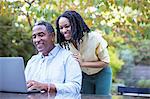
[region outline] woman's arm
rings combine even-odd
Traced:
[[[81,67],[85,67],[96,68],[103,68],[109,65],[109,63],[101,61],[84,61],[81,56],[80,54],[74,54],[74,56],[79,63]]]
[[[101,61],[94,61],[92,62],[84,61],[80,63],[80,66],[83,67],[98,68],[103,68],[107,66],[108,66],[109,63],[108,63]]]

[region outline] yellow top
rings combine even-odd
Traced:
[[[89,34],[84,36],[82,41],[80,42],[79,51],[76,49],[72,43],[69,43],[69,45],[70,51],[74,53],[75,54],[80,53],[84,61],[98,61],[98,60],[109,63],[110,62],[109,53],[108,55],[107,45],[108,45],[106,41],[101,35],[100,33],[94,32],[89,32],[91,33],[87,33]],[[101,68],[93,68],[85,67],[81,67],[83,72],[84,72],[89,75],[94,74],[100,71],[101,70],[103,69]]]

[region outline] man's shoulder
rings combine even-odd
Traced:
[[[32,61],[39,58],[39,54],[35,54],[34,56],[33,54],[29,60],[30,61]]]
[[[63,53],[61,54],[71,55],[72,53],[72,52],[66,49],[61,47],[61,50],[59,50]]]
[[[72,52],[67,50],[68,49],[66,49],[62,47],[58,44],[55,46],[59,47],[60,50],[59,53],[60,51],[59,55],[62,54],[62,56],[67,57],[72,54]]]

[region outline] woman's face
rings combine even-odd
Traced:
[[[59,19],[59,23],[58,21],[60,31],[64,36],[66,40],[70,40],[72,38],[71,27],[70,23],[68,19],[64,17],[62,17]]]

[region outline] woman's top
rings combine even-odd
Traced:
[[[84,36],[80,42],[79,47],[79,49],[77,50],[72,43],[67,44],[69,45],[69,47],[70,51],[74,53],[74,54],[78,54],[80,53],[82,57],[83,60],[86,61],[100,61],[98,60],[108,63],[110,62],[110,59],[107,48],[108,45],[106,41],[101,35],[100,33],[96,32],[91,32],[86,35],[84,35]],[[82,71],[89,75],[97,73],[101,70],[103,69],[101,68],[97,68],[85,67],[81,67]]]

